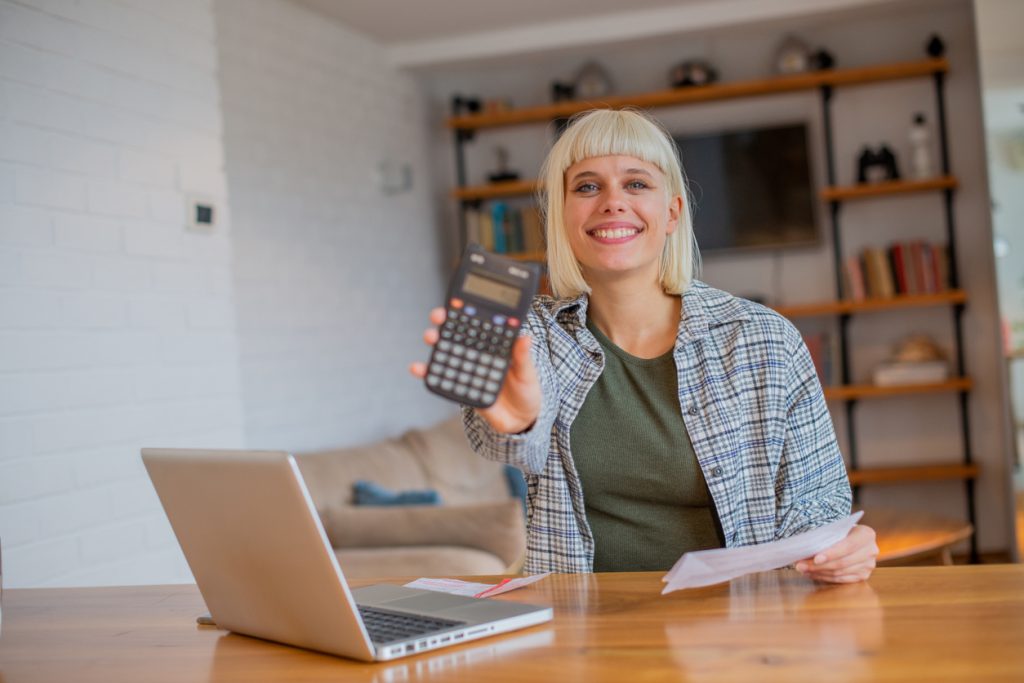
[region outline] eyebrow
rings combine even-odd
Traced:
[[[642,175],[648,177],[653,178],[652,174],[646,170],[641,168],[630,168],[624,170],[623,175]],[[572,183],[584,178],[599,177],[598,173],[591,171],[586,171],[578,173],[569,181]]]

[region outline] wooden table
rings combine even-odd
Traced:
[[[203,610],[202,600],[193,586],[9,590],[4,593],[3,634],[0,640],[0,681],[4,683],[49,682],[334,681],[525,681],[536,683],[551,681],[727,681],[731,683],[774,681],[1024,681],[1024,565],[880,568],[868,583],[842,586],[818,586],[789,570],[754,575],[721,585],[660,596],[660,573],[556,575],[501,598],[555,605],[555,620],[550,624],[388,663],[363,664],[197,626],[193,618]]]

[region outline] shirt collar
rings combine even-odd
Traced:
[[[704,338],[710,329],[721,325],[750,319],[749,310],[744,301],[725,292],[714,288],[698,280],[693,280],[682,296],[681,316],[677,341],[682,342]],[[556,302],[553,312],[554,318],[565,321],[567,317],[575,322],[579,328],[586,328],[586,312],[589,300],[588,294],[584,293],[573,299],[563,299]]]

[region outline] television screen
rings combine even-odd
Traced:
[[[741,248],[776,247],[816,243],[819,237],[814,208],[814,195],[807,141],[808,133],[806,124],[798,124],[692,136],[675,136],[688,182],[694,218],[694,227],[699,249],[704,252]]]

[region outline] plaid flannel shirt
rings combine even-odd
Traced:
[[[771,541],[831,522],[850,513],[851,490],[830,417],[809,352],[794,325],[772,310],[695,281],[682,296],[682,313],[674,350],[681,413],[719,516],[727,548]],[[542,387],[542,407],[536,423],[525,434],[500,434],[471,409],[463,407],[467,437],[476,452],[489,459],[523,469],[528,487],[526,572],[591,572],[595,543],[586,518],[582,487],[572,459],[570,427],[604,366],[601,346],[586,327],[587,294],[572,301],[537,296],[523,328],[533,339],[533,355]]]

